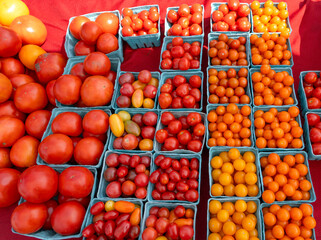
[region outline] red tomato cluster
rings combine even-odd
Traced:
[[[105,162],[107,167],[104,173],[104,178],[108,183],[106,190],[106,196],[112,198],[125,197],[132,197],[134,196],[140,199],[144,199],[147,194],[147,188],[149,176],[149,170],[151,159],[147,156],[141,156],[136,155],[120,154],[112,153],[106,158]]]
[[[84,16],[78,16],[73,19],[69,25],[69,29],[72,36],[79,40],[74,47],[74,51],[76,56],[87,55],[92,52],[99,51],[107,54],[114,51],[118,49],[118,40],[116,36],[118,34],[119,24],[119,19],[114,13],[108,12],[98,15],[94,22]]]
[[[170,112],[163,112],[161,118],[161,123],[166,127],[157,131],[156,134],[156,141],[162,144],[161,151],[172,151],[178,149],[186,149],[195,152],[200,152],[203,145],[202,141],[205,134],[205,127],[200,113],[194,112],[190,113],[186,116],[182,116],[177,118]]]
[[[202,92],[201,94],[200,88],[202,84],[202,80],[200,76],[196,75],[192,75],[187,82],[187,78],[181,75],[176,75],[175,77],[166,79],[165,83],[164,83],[160,89],[159,102],[161,109],[174,108],[200,108],[200,103],[202,96]]]
[[[308,113],[307,116],[308,124],[310,128],[309,137],[310,135],[310,140],[312,144],[312,149],[314,154],[317,155],[321,155],[321,124],[320,115],[313,113]]]
[[[53,169],[44,165],[38,165],[29,168],[22,173],[18,182],[18,189],[19,193],[26,201],[15,208],[12,214],[11,221],[11,225],[16,232],[23,234],[28,234],[33,233],[41,229],[46,230],[53,230],[57,233],[63,235],[71,235],[79,232],[84,219],[94,183],[94,175],[87,168],[76,166],[70,167],[64,170],[59,174]],[[58,202],[53,199],[58,193]]]
[[[153,141],[155,134],[158,115],[154,112],[148,112],[140,115],[139,113],[133,115],[130,120],[126,120],[124,123],[124,132],[123,136],[116,138],[113,143],[113,148],[116,149],[134,150],[137,149],[144,151],[152,151],[153,147]]]
[[[180,37],[176,37],[172,39],[172,42],[167,44],[166,50],[162,53],[161,68],[165,70],[170,69],[181,70],[198,69],[200,66],[200,61],[201,47],[201,43],[196,41],[191,44],[185,41]]]
[[[133,13],[132,9],[128,8],[124,8],[123,11],[123,19],[121,20],[122,30],[122,34],[124,37],[133,36],[138,36],[150,34],[154,34],[158,33],[158,21],[160,16],[157,8],[156,7],[152,7],[148,10],[143,10],[137,14]]]
[[[97,202],[91,207],[90,212],[93,216],[92,223],[85,228],[82,232],[83,237],[89,240],[93,240],[118,239],[129,239],[133,240],[138,239],[140,233],[140,229],[139,225],[141,220],[141,208],[133,203],[126,201],[119,201],[115,202],[110,200],[105,203],[103,202]]]
[[[40,156],[43,160],[45,162],[49,164],[65,164],[72,160],[81,165],[94,165],[98,164],[101,155],[103,151],[106,140],[108,128],[109,128],[109,118],[108,114],[101,110],[91,110],[82,118],[77,112],[64,112],[59,114],[52,122],[51,129],[53,134],[49,135],[40,143],[38,151]]]
[[[203,16],[202,11],[203,13],[203,8],[200,4],[196,3],[190,7],[186,4],[181,4],[178,9],[178,11],[173,10],[169,10],[167,14],[167,21],[173,25],[170,28],[167,32],[168,36],[184,36],[201,35],[203,32],[202,26]]]
[[[215,10],[212,14],[212,19],[213,23],[212,28],[213,31],[241,31],[246,32],[250,30],[251,26],[251,25],[248,19],[248,15],[249,15],[251,10],[250,9],[248,5],[244,4],[240,4],[239,0],[229,0],[227,4],[221,4],[218,9],[219,10]]]
[[[310,72],[306,74],[303,81],[303,85],[305,93],[307,100],[308,105],[308,109],[320,109],[321,107],[321,80],[315,72]]]
[[[199,177],[199,162],[197,158],[188,159],[186,158],[181,158],[180,160],[171,158],[163,155],[160,155],[155,158],[155,165],[160,167],[152,173],[150,177],[150,182],[155,184],[155,188],[152,192],[152,196],[154,200],[178,200],[192,202],[196,202],[199,197],[198,189],[199,185],[198,181]]]
[[[109,58],[104,54],[100,52],[93,52],[86,57],[83,63],[79,63],[73,66],[69,75],[63,75],[57,79],[51,87],[55,98],[62,104],[67,105],[72,105],[76,104],[77,107],[86,107],[103,106],[107,105],[111,102],[113,95],[116,73],[111,70],[111,63]]]
[[[170,210],[165,207],[152,207],[149,211],[149,215],[146,220],[145,224],[146,228],[142,234],[142,240],[152,240],[159,238],[159,236],[165,236],[169,239],[173,239],[188,240],[194,238],[194,232],[193,225],[195,216],[194,210],[186,208],[178,204],[174,209]]]
[[[128,108],[132,106],[135,108],[139,108],[141,107],[150,109],[154,108],[155,103],[155,99],[157,92],[158,83],[158,79],[152,77],[151,72],[147,70],[142,70],[138,75],[136,82],[133,73],[128,72],[121,75],[118,80],[121,87],[120,92],[121,95],[117,98],[116,102],[118,107],[123,108]]]

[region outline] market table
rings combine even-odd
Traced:
[[[194,0],[190,1],[178,0],[174,1],[120,0],[99,1],[77,0],[62,1],[44,0],[40,1],[36,0],[24,0],[30,10],[30,14],[40,18],[46,25],[48,32],[47,40],[43,46],[44,49],[49,52],[64,52],[63,44],[67,26],[70,17],[93,12],[108,10],[120,10],[125,7],[131,7],[150,4],[157,4],[160,6],[162,38],[164,29],[163,26],[167,7],[177,6],[183,3],[200,3],[204,5],[205,9],[205,42],[204,46],[207,46],[207,35],[210,30],[210,17],[211,1]],[[321,49],[320,45],[321,33],[321,0],[284,0],[287,2],[292,30],[292,34],[290,38],[293,53],[294,63],[293,71],[296,89],[298,86],[298,79],[300,71],[321,69]],[[121,70],[130,71],[139,71],[145,69],[152,71],[157,71],[159,66],[160,47],[134,50],[124,43],[124,61],[121,66]],[[197,240],[202,240],[206,239],[206,227],[207,201],[209,197],[208,170],[208,150],[204,147],[203,158],[201,188],[201,200],[198,209],[196,237]],[[310,169],[317,198],[317,202],[313,203],[314,209],[314,215],[318,223],[316,229],[316,239],[321,239],[321,207],[321,200],[317,197],[321,196],[321,180],[318,176],[319,170],[321,173],[321,162],[315,161],[309,161]],[[15,205],[4,209],[0,209],[0,219],[1,239],[9,240],[14,239],[24,240],[29,238],[11,233],[10,217]],[[204,51],[202,69],[206,75],[207,61],[207,55]],[[253,2],[248,0],[240,2]]]

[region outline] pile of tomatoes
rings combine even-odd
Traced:
[[[181,4],[178,9],[177,11],[176,11],[172,9],[168,11],[166,20],[171,24],[171,27],[168,29],[167,34],[169,36],[184,36],[201,35],[203,32],[202,26],[203,18],[203,6],[197,3],[195,3],[190,7],[186,4]]]
[[[219,9],[214,11],[211,15],[213,23],[212,27],[212,31],[238,31],[247,32],[249,31],[251,27],[251,23],[249,21],[248,17],[250,13],[250,9],[248,5],[246,4],[240,4],[239,0],[228,0],[228,4],[222,4],[217,8]]]
[[[309,169],[305,164],[306,159],[302,153],[295,154],[295,156],[291,155],[286,155],[281,159],[280,155],[276,153],[272,153],[267,156],[261,157],[260,161],[262,170],[264,190],[262,197],[263,201],[270,204],[276,201],[280,201],[278,202],[289,200],[297,201],[304,200],[310,200],[310,191],[312,187],[311,182],[307,178],[308,173]]]
[[[70,163],[71,160],[76,163],[82,165],[97,165],[104,149],[104,145],[107,139],[107,132],[109,128],[109,115],[102,110],[91,110],[86,113],[83,118],[76,112],[63,112],[59,114],[54,118],[50,127],[51,127],[52,134],[44,138],[40,144],[38,150],[40,158],[47,164],[63,164]]]
[[[220,34],[218,37],[214,36],[218,39],[212,39],[209,43],[209,50],[208,54],[210,58],[210,64],[213,65],[243,66],[247,66],[248,64],[246,49],[246,44],[247,38],[241,35],[238,39],[229,38],[227,34]]]
[[[172,239],[176,239],[187,240],[195,238],[193,225],[194,227],[195,211],[191,208],[185,207],[181,205],[173,204],[170,206],[171,210],[167,207],[162,207],[154,206],[150,208],[149,213],[145,212],[146,216],[148,213],[149,215],[144,223],[146,228],[144,230],[142,234],[142,240],[148,240],[160,238],[160,239],[168,237]],[[159,206],[163,206],[161,203]]]
[[[78,40],[74,47],[74,51],[76,56],[87,55],[92,52],[98,51],[107,54],[114,51],[118,50],[118,41],[117,37],[119,26],[119,19],[117,15],[111,12],[105,12],[98,15],[94,21],[91,20],[85,16],[77,16],[70,22],[69,26],[69,30],[72,36]]]
[[[179,113],[180,117],[176,117],[170,112],[163,112],[160,119],[161,123],[160,128],[156,133],[156,141],[161,144],[164,144],[160,148],[161,151],[172,151],[180,149],[181,150],[189,150],[195,152],[200,152],[203,147],[203,139],[205,134],[205,130],[204,120],[201,114],[197,112],[190,112],[185,113],[183,112]]]
[[[158,99],[160,108],[163,109],[174,108],[172,109],[195,108],[201,108],[200,104],[202,96],[201,88],[202,84],[202,79],[199,75],[199,72],[198,75],[193,75],[187,80],[185,76],[180,75],[176,75],[172,78],[167,78],[163,84],[160,89],[160,94]]]
[[[126,197],[130,197],[134,196],[137,198],[142,199],[146,198],[147,194],[147,187],[149,180],[149,171],[151,160],[149,156],[143,156],[124,154],[111,153],[106,157],[105,162],[107,167],[103,174],[104,178],[107,182],[106,193],[107,197],[113,198]]]
[[[92,223],[83,229],[82,234],[83,237],[89,240],[100,239],[130,239],[134,240],[139,238],[140,233],[141,211],[141,206],[128,201],[115,201],[109,200],[105,203],[101,201],[96,203],[92,206],[90,210],[90,214],[93,215]]]
[[[135,36],[140,36],[150,34],[154,34],[158,33],[158,21],[160,16],[157,7],[152,7],[148,10],[143,10],[136,14],[134,14],[132,9],[128,8],[124,8],[122,13],[123,15],[123,19],[121,20],[122,30],[122,34],[124,37]]]
[[[306,98],[307,102],[307,108],[310,109],[320,109],[321,107],[321,83],[320,76],[316,75],[318,74],[314,72],[308,72],[304,77],[303,81],[303,85]]]
[[[139,150],[146,151],[153,151],[153,142],[155,134],[158,116],[155,112],[149,111],[142,114],[138,113],[132,114],[126,111],[121,111],[111,115],[109,120],[112,133],[116,137],[113,142],[113,148],[116,149],[134,150],[138,148]]]
[[[150,109],[155,107],[155,100],[157,93],[157,91],[159,80],[155,78],[153,78],[151,72],[147,70],[143,70],[139,72],[136,82],[135,77],[132,73],[128,72],[124,73],[119,77],[118,82],[120,86],[120,96],[116,100],[117,107],[122,108],[127,108],[131,107],[137,108],[141,108],[141,107]]]
[[[309,136],[313,153],[316,155],[321,155],[321,124],[320,115],[315,113],[308,113],[306,116],[308,123],[309,129]]]
[[[27,169],[20,175],[17,186],[19,192],[25,201],[15,208],[12,214],[11,220],[11,224],[14,230],[21,234],[30,234],[42,230],[52,230],[64,236],[79,233],[86,213],[86,209],[91,199],[91,191],[92,193],[95,178],[94,174],[86,168],[77,166],[70,167],[65,169],[59,174],[53,169],[47,166],[41,165],[37,165]],[[55,199],[58,194],[58,203]]]
[[[154,162],[158,169],[151,173],[150,178],[150,182],[154,185],[155,189],[152,191],[151,195],[154,200],[165,200],[169,201],[178,200],[183,201],[194,202],[198,201],[199,197],[198,189],[200,184],[198,183],[199,177],[200,164],[198,159],[196,158],[187,159],[187,158],[176,159],[162,155],[158,155],[155,159]]]
[[[202,46],[201,42],[195,41],[191,43],[185,41],[180,37],[174,37],[171,42],[166,45],[166,50],[162,52],[161,59],[161,69],[166,70],[170,69],[179,70],[183,70],[196,69],[200,68],[200,61],[201,61],[200,57],[202,50]]]

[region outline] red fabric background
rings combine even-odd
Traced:
[[[158,4],[160,7],[162,31],[167,7],[176,6],[182,3],[192,4],[197,2],[203,4],[205,8],[205,46],[207,46],[207,35],[210,30],[210,4],[214,1],[189,0],[172,0],[164,1],[156,0],[152,1],[142,0],[108,0],[104,1],[72,0],[67,1],[51,0],[23,0],[28,6],[31,14],[41,19],[47,27],[48,35],[46,43],[43,45],[44,49],[50,52],[64,51],[63,46],[64,38],[69,18],[73,16],[99,11],[121,9],[125,7],[131,7],[152,4]],[[292,29],[291,42],[294,59],[294,65],[293,70],[297,88],[298,85],[298,78],[300,71],[321,69],[321,49],[320,45],[321,33],[321,1],[303,0],[287,0],[290,16],[290,20]],[[127,44],[124,44],[124,61],[121,67],[122,70],[133,71],[139,71],[144,69],[153,70],[158,70],[160,52],[160,48],[132,50]],[[201,188],[201,201],[198,207],[196,238],[198,240],[202,240],[206,239],[207,228],[206,227],[207,201],[209,197],[208,171],[207,167],[208,161],[208,150],[205,148],[203,155],[202,177]],[[0,223],[1,235],[0,239],[18,239],[22,240],[31,238],[14,235],[11,231],[10,220],[10,216],[14,206],[0,210]],[[310,161],[310,168],[317,197],[321,195],[321,187],[317,186],[321,183],[318,173],[321,169],[321,162],[314,161]],[[314,214],[318,223],[316,229],[316,239],[321,239],[321,208],[321,199],[313,204],[315,210]],[[207,55],[206,51],[207,47],[204,47],[203,61],[202,68],[205,74],[207,66]],[[240,2],[252,2],[248,0],[244,0]]]

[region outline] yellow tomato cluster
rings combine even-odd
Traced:
[[[211,160],[212,176],[214,183],[211,187],[211,194],[214,196],[228,196],[247,197],[245,196],[255,197],[259,193],[259,189],[257,184],[258,178],[256,172],[257,169],[255,163],[256,158],[254,152],[245,152],[242,156],[238,149],[233,148],[226,152],[221,152],[218,156],[214,156]]]
[[[289,14],[286,8],[287,6],[285,2],[279,2],[276,8],[272,0],[269,0],[264,3],[264,7],[260,8],[260,2],[258,1],[253,1],[251,4],[251,8],[253,12],[253,20],[254,32],[290,32],[289,26],[287,26],[286,19],[288,18]]]

